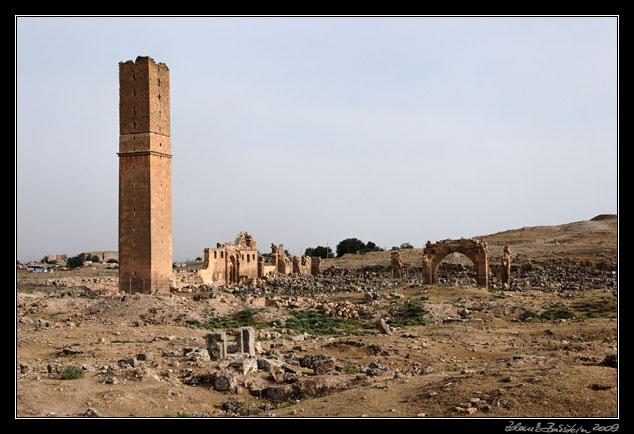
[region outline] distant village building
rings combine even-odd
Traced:
[[[42,264],[30,264],[26,267],[28,271],[38,273],[52,272],[54,267],[54,266]]]
[[[99,259],[98,263],[99,262],[106,262],[109,260],[113,259],[118,261],[118,251],[94,251],[92,252],[85,252],[78,255],[82,260],[84,262],[91,262],[96,255]]]

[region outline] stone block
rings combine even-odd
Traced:
[[[376,321],[376,325],[379,331],[384,334],[391,336],[392,334],[390,327],[383,319],[380,319]]]
[[[238,352],[249,354],[252,357],[256,356],[255,343],[255,330],[251,327],[244,327],[239,329],[238,330],[237,338]]]
[[[253,372],[257,372],[258,366],[258,360],[254,358],[241,358],[236,360],[229,365],[230,367],[235,369],[242,375],[246,375]]]
[[[227,342],[226,333],[223,331],[217,331],[205,335],[208,353],[211,360],[222,360],[226,358],[227,352]]]

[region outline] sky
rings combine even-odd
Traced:
[[[119,63],[147,55],[170,68],[172,175],[173,258],[176,262],[203,256],[203,248],[233,240],[241,230],[253,234],[261,253],[269,253],[271,243],[283,244],[294,256],[319,245],[335,248],[339,241],[352,237],[388,248],[408,242],[417,248],[442,239],[479,236],[527,226],[558,225],[618,211],[618,18],[614,17],[48,17],[20,16],[15,20],[15,159],[16,259],[24,262],[52,254],[75,255],[84,251],[118,250],[118,219]]]

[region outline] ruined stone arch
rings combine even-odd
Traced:
[[[423,268],[423,284],[435,284],[438,280],[437,272],[440,264],[444,258],[453,253],[460,253],[468,257],[473,263],[476,274],[476,279],[478,286],[488,288],[489,282],[489,254],[487,244],[481,240],[469,239],[461,239],[457,240],[445,240],[437,242],[433,244],[428,241],[425,248],[422,262]]]

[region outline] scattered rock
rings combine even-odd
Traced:
[[[62,353],[65,355],[72,355],[83,354],[83,351],[74,349],[70,347],[65,347],[62,349]]]
[[[187,352],[186,359],[190,361],[211,361],[209,353],[207,349],[199,348],[197,348]]]
[[[336,361],[334,357],[330,357],[330,358],[318,360],[313,363],[313,370],[316,375],[322,375],[335,369],[335,363]]]
[[[88,408],[84,414],[85,417],[108,417],[97,410],[91,407],[92,408]]]
[[[105,384],[118,384],[119,382],[119,380],[114,376],[108,376],[104,381]]]
[[[152,352],[144,352],[146,353],[141,353],[136,356],[137,359],[141,361],[152,361],[154,360],[154,356]]]
[[[612,386],[608,385],[593,384],[589,386],[590,389],[595,391],[608,390],[612,388]]]
[[[371,362],[365,370],[366,375],[371,376],[393,376],[394,372],[391,369],[376,362]]]
[[[327,360],[331,360],[334,370],[335,357],[328,355],[313,355],[309,354],[299,359],[300,366],[306,368],[311,369],[315,369],[315,363],[319,361]]]
[[[237,380],[234,374],[227,372],[215,372],[213,386],[216,390],[221,391],[230,391],[232,392],[237,390]]]
[[[605,366],[616,368],[618,368],[618,359],[617,354],[608,354],[610,355],[606,355],[602,363]]]
[[[242,375],[246,375],[253,372],[257,372],[258,368],[258,360],[254,358],[240,358],[230,363],[230,367],[235,369]]]
[[[126,365],[133,368],[137,367],[142,363],[135,357],[131,357],[133,358],[123,359],[118,361],[119,368],[120,367],[126,367]]]
[[[258,357],[257,361],[257,365],[258,369],[268,372],[276,372],[282,369],[284,362],[280,360],[264,357]]]
[[[378,319],[375,324],[381,334],[385,334],[389,336],[393,335],[392,334],[390,327],[385,321],[384,319]]]

